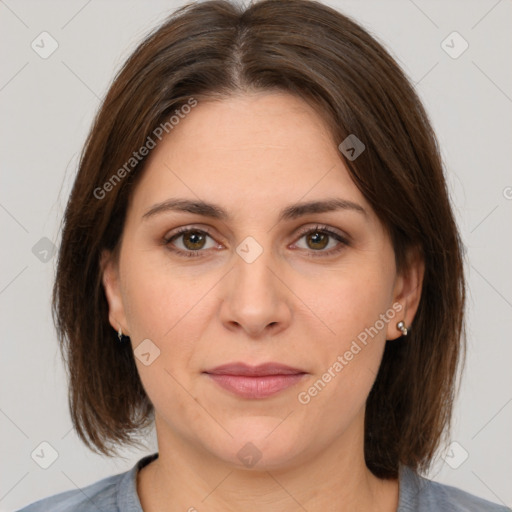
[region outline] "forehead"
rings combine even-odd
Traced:
[[[212,101],[200,101],[172,130],[151,152],[143,175],[135,193],[134,205],[141,208],[176,194],[203,199],[213,199],[217,202],[231,205],[235,208],[270,208],[274,205],[304,200],[311,200],[336,195],[348,200],[357,201],[369,209],[369,205],[351,179],[334,140],[320,114],[314,107],[298,97],[284,93],[253,93]]]

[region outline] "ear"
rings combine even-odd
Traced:
[[[393,320],[387,324],[387,340],[393,340],[403,335],[399,328],[398,330],[397,323],[402,320],[406,327],[410,328],[419,305],[422,291],[423,280],[425,267],[424,260],[418,248],[410,248],[406,254],[406,261],[405,268],[397,275],[393,295],[393,308],[397,313]]]
[[[117,331],[121,328],[123,334],[129,336],[124,306],[120,289],[119,269],[117,259],[111,251],[104,250],[101,255],[100,262],[100,266],[102,274],[102,281],[109,308],[109,321],[112,327]]]

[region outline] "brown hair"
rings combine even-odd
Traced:
[[[465,352],[463,313],[465,293],[461,244],[448,197],[438,145],[426,113],[411,84],[386,50],[358,24],[323,4],[308,0],[263,0],[244,8],[223,0],[212,0],[183,6],[142,42],[115,78],[95,120],[81,158],[78,174],[66,209],[53,298],[53,312],[70,385],[69,402],[73,424],[87,447],[106,455],[117,454],[116,445],[139,445],[134,436],[153,423],[154,409],[140,382],[130,343],[120,344],[108,320],[108,308],[101,280],[100,256],[103,249],[116,250],[122,232],[128,201],[147,161],[145,157],[100,199],[95,191],[109,180],[145,142],[156,127],[192,98],[224,97],[249,91],[282,90],[314,104],[339,143],[354,133],[367,147],[356,160],[345,162],[354,181],[390,233],[399,270],[404,268],[408,248],[419,247],[425,266],[422,294],[412,329],[407,338],[387,342],[382,363],[366,405],[365,436],[365,464],[377,477],[396,478],[399,463],[426,472],[444,435],[449,430],[459,364]]]

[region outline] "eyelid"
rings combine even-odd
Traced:
[[[304,226],[298,229],[293,236],[296,244],[303,236],[313,232],[325,232],[330,238],[335,238],[338,242],[337,246],[326,251],[317,250],[298,249],[302,251],[306,251],[309,255],[314,257],[329,256],[337,253],[345,246],[350,245],[350,236],[333,227],[316,223],[315,225]],[[163,244],[167,246],[172,246],[171,241],[176,238],[191,231],[196,231],[204,233],[218,243],[211,230],[208,226],[187,225],[174,229],[170,235],[163,236]],[[191,250],[185,251],[174,246],[170,251],[186,256],[200,256],[201,254],[209,251],[201,249],[195,251]]]
[[[351,240],[349,235],[345,233],[340,230],[329,225],[320,224],[316,223],[317,224],[302,227],[295,233],[294,237],[301,237],[308,233],[317,231],[326,232],[329,234],[335,235],[341,239],[344,243],[349,244]]]
[[[345,249],[351,245],[351,240],[350,236],[345,234],[337,229],[327,225],[322,225],[317,223],[315,226],[306,226],[299,229],[298,233],[296,233],[294,237],[296,240],[295,244],[302,238],[309,233],[322,232],[332,239],[334,239],[338,242],[336,246],[328,250],[311,250],[300,248],[294,249],[305,253],[306,257],[315,258],[325,258],[334,257],[340,254]]]
[[[174,238],[178,236],[186,233],[190,231],[194,231],[203,232],[211,237],[215,239],[212,233],[212,229],[207,226],[191,225],[185,225],[187,226],[182,226],[171,231],[170,234],[166,234],[163,238],[166,243],[168,243]]]
[[[205,250],[198,250],[194,251],[190,250],[184,250],[173,245],[173,240],[178,238],[189,232],[193,232],[195,231],[203,233],[210,237],[216,244],[217,242],[214,236],[212,235],[209,227],[200,227],[192,225],[186,225],[175,229],[171,233],[164,236],[161,243],[165,246],[165,248],[180,257],[203,257],[205,252],[209,252],[212,248],[207,251]]]
[[[331,226],[323,224],[316,223],[312,225],[303,226],[296,231],[293,236],[295,238],[316,230],[323,231],[327,231],[337,235],[347,243],[350,243],[350,236],[347,234]],[[170,235],[168,234],[164,235],[164,240],[168,242],[170,240],[174,237],[180,234],[195,230],[203,232],[209,235],[210,237],[215,238],[210,227],[201,225],[192,225],[194,224],[180,227],[173,230]]]

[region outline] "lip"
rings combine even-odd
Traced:
[[[307,374],[302,370],[278,363],[271,362],[262,364],[255,366],[251,366],[241,362],[225,364],[204,372],[210,378],[218,385],[224,389],[240,397],[250,399],[259,399],[268,397],[276,394],[296,384]]]
[[[212,375],[230,375],[235,376],[258,377],[281,375],[294,375],[307,373],[304,370],[292,367],[275,362],[271,362],[260,364],[256,366],[252,366],[242,362],[235,362],[218,366],[212,369],[205,371],[205,373]]]

